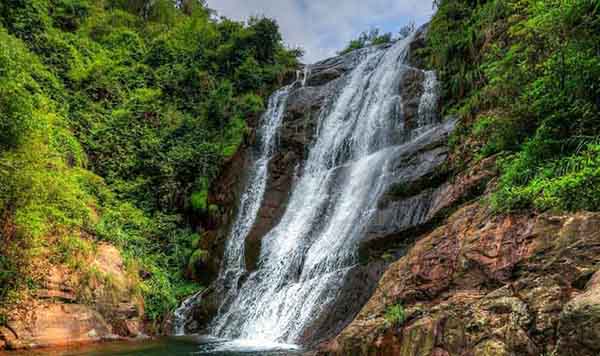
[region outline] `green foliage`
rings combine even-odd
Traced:
[[[90,14],[91,6],[89,0],[55,0],[53,3],[53,7],[51,11],[51,15],[54,21],[54,26],[58,27],[66,31],[73,31],[77,30]]]
[[[387,308],[385,313],[384,318],[387,324],[391,326],[401,326],[404,322],[406,318],[404,307],[400,304],[396,304]]]
[[[439,9],[431,23],[429,45],[432,66],[440,71],[448,110],[458,113],[470,130],[464,130],[457,142],[477,141],[475,147],[471,144],[458,145],[462,157],[482,158],[497,153],[508,155],[501,165],[501,177],[497,192],[492,198],[493,207],[503,212],[518,209],[598,210],[597,192],[593,185],[597,178],[596,161],[591,158],[596,151],[595,144],[600,134],[600,44],[600,4],[591,0],[560,1],[522,0],[490,0],[486,1],[447,0],[439,2]]]
[[[236,69],[235,74],[235,79],[238,86],[237,90],[241,92],[256,90],[262,86],[263,77],[264,77],[259,64],[254,58],[250,56]]]
[[[208,197],[209,183],[206,178],[199,178],[196,184],[197,189],[191,196],[191,204],[193,209],[199,212],[206,212],[208,205]]]
[[[472,127],[471,136],[477,140],[483,143],[479,150],[477,157],[487,157],[500,152],[517,149],[519,144],[524,138],[522,134],[523,130],[520,129],[521,121],[511,118],[507,118],[496,115],[489,115],[491,116],[481,115]]]
[[[556,160],[549,161],[543,166],[531,165],[530,158],[526,152],[521,152],[517,156],[505,161],[503,165],[503,174],[500,185],[500,190],[493,196],[492,205],[499,210],[522,209],[533,207],[539,210],[557,209],[561,210],[574,211],[583,209],[596,211],[600,210],[600,144],[590,144],[579,153]]]
[[[286,71],[295,70],[300,51],[285,49],[276,21],[264,18],[253,19],[246,23],[213,19],[203,2],[192,0],[187,1],[110,0],[98,2],[87,0],[10,0],[0,2],[0,245],[0,305],[15,302],[21,292],[35,286],[39,275],[34,269],[39,261],[65,264],[77,270],[86,268],[82,263],[98,241],[109,241],[121,250],[128,264],[140,269],[145,277],[137,286],[144,297],[147,317],[158,321],[184,297],[199,288],[184,278],[184,270],[198,255],[199,236],[193,231],[200,231],[211,210],[208,200],[210,185],[223,163],[236,152],[247,133],[247,122],[261,113],[265,96],[278,86]]]
[[[64,235],[66,236],[59,237],[56,246],[55,253],[51,256],[52,262],[64,264],[75,270],[84,270],[88,265],[82,265],[87,257],[91,256],[93,249],[91,241],[83,239],[76,235]]]
[[[25,40],[32,41],[51,26],[51,19],[49,15],[50,3],[46,0],[4,0],[0,5],[0,16],[1,22],[11,33],[20,38]]]
[[[388,43],[392,41],[392,33],[380,33],[380,29],[374,28],[369,31],[365,31],[360,34],[356,39],[350,41],[346,48],[345,48],[337,54],[342,55],[358,49],[373,45],[378,45]]]

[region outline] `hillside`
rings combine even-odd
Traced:
[[[112,315],[122,309],[118,303],[129,303],[139,327],[149,333],[160,331],[163,318],[184,298],[201,287],[195,282],[204,272],[194,268],[206,255],[198,247],[204,229],[221,207],[207,204],[208,190],[220,167],[232,157],[247,135],[250,124],[264,108],[265,97],[294,71],[301,51],[285,49],[275,21],[256,17],[247,24],[221,19],[200,3],[185,0],[175,7],[171,1],[17,0],[0,3],[0,274],[0,325],[23,319],[48,305],[77,304],[88,313],[100,313],[107,322],[130,317]],[[111,267],[94,261],[102,260],[106,251],[115,258],[106,261]]]

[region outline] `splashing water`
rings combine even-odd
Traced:
[[[315,142],[311,148],[303,170],[294,185],[287,208],[278,225],[263,238],[258,270],[250,275],[223,306],[211,326],[211,334],[221,337],[291,343],[299,342],[304,332],[319,315],[335,303],[344,277],[357,261],[357,247],[379,199],[393,181],[392,160],[409,145],[410,132],[405,128],[400,89],[404,71],[415,70],[405,63],[411,36],[386,49],[375,48],[364,51],[360,63],[345,78],[341,90],[322,108]],[[239,218],[227,246],[224,276],[228,279],[227,270],[236,267],[243,268],[244,239],[252,227],[265,187],[267,165],[257,163],[255,177],[263,177],[249,185],[249,194],[245,194],[241,202],[243,219]],[[418,111],[418,126],[435,123],[437,99],[437,81],[433,72],[425,72],[424,92]],[[306,71],[302,82],[309,77]],[[245,210],[252,213],[243,216]]]

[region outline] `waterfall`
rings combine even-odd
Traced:
[[[437,112],[436,107],[438,103],[439,93],[439,83],[437,79],[435,71],[425,71],[424,88],[424,92],[420,99],[418,110],[418,126],[422,127],[428,124],[434,123],[437,117]]]
[[[186,322],[190,319],[193,306],[201,301],[201,296],[203,291],[201,291],[185,299],[178,308],[174,311],[173,316],[174,323],[173,328],[173,334],[176,336],[181,336],[185,335],[185,330]]]
[[[250,171],[251,175],[248,180],[246,189],[241,198],[238,213],[233,226],[230,237],[227,241],[222,269],[222,274],[238,273],[244,270],[244,240],[250,231],[256,219],[264,194],[268,177],[268,166],[275,149],[277,141],[277,135],[285,110],[287,98],[292,85],[283,88],[274,93],[269,100],[269,105],[259,124],[259,155]]]
[[[277,133],[291,86],[280,90],[271,98],[268,112],[263,116],[259,159],[255,163],[246,191],[241,199],[239,212],[227,244],[220,280],[229,285],[220,310],[210,326],[212,335],[224,338],[272,342],[298,343],[313,321],[335,303],[344,278],[357,261],[358,244],[377,207],[378,200],[394,180],[393,160],[421,136],[427,135],[427,126],[436,124],[437,83],[434,72],[422,73],[426,78],[418,111],[418,130],[408,129],[404,119],[400,88],[404,73],[412,69],[407,63],[408,48],[413,35],[390,46],[362,50],[359,64],[342,78],[342,84],[336,94],[329,98],[321,110],[316,136],[292,189],[287,208],[280,221],[263,239],[258,269],[248,276],[244,267],[244,241],[254,223],[266,186],[269,160],[275,148]],[[302,82],[306,83],[310,71],[306,67]]]
[[[300,79],[299,75],[296,82],[277,91],[270,97],[267,110],[262,116],[259,123],[257,156],[250,170],[250,176],[246,185],[246,189],[241,198],[238,212],[225,248],[224,258],[220,273],[219,282],[229,286],[226,290],[225,300],[234,297],[237,292],[236,287],[239,280],[245,273],[244,258],[244,240],[250,231],[255,221],[263,199],[268,177],[268,166],[277,144],[277,137],[285,109],[288,96],[291,89]],[[192,307],[198,304],[202,295],[202,291],[183,301],[180,307],[174,311],[174,335],[185,335],[185,324],[190,320]]]

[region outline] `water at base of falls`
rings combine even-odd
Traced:
[[[116,355],[125,356],[190,356],[194,355],[217,356],[291,356],[302,355],[303,351],[292,345],[271,343],[259,344],[255,342],[241,341],[227,341],[195,336],[186,336],[182,337],[169,337],[139,340],[106,342],[94,344],[71,346],[20,351],[11,351],[11,355],[16,356],[112,356]]]
[[[261,127],[262,137],[260,152],[246,191],[241,200],[241,208],[228,241],[220,279],[233,286],[226,291],[219,313],[210,326],[211,333],[219,338],[249,340],[255,343],[273,343],[294,344],[303,340],[306,332],[320,315],[335,304],[346,275],[356,265],[358,245],[382,195],[394,181],[393,159],[408,149],[418,135],[427,135],[427,129],[436,124],[437,84],[434,72],[426,72],[418,113],[417,130],[407,130],[402,109],[401,81],[405,72],[413,69],[407,63],[407,53],[412,36],[385,48],[372,48],[361,52],[360,63],[344,77],[339,89],[322,108],[317,133],[301,173],[294,183],[286,210],[279,223],[263,238],[258,269],[247,277],[244,266],[244,241],[253,225],[264,194],[268,171],[268,163],[275,147],[275,140],[291,87],[286,87],[273,96]],[[302,81],[306,83],[307,70]],[[244,274],[243,284],[238,282]]]

